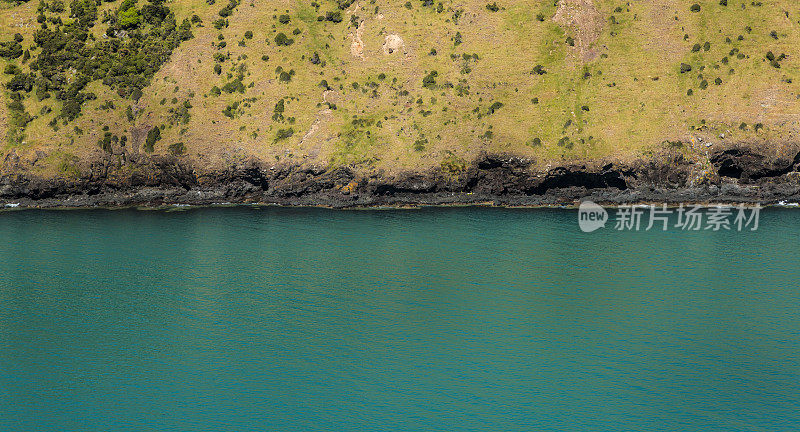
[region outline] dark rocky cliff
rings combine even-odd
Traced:
[[[93,162],[87,173],[75,178],[43,178],[28,174],[15,165],[13,154],[7,155],[0,180],[0,205],[17,204],[23,207],[73,207],[183,204],[204,205],[219,203],[264,203],[342,207],[466,204],[484,204],[518,206],[571,205],[584,198],[607,204],[641,202],[712,202],[773,204],[782,201],[800,201],[800,153],[771,156],[743,146],[708,153],[705,162],[692,161],[680,152],[666,152],[627,164],[606,163],[595,165],[567,164],[538,169],[529,161],[508,155],[483,155],[456,171],[438,168],[420,172],[386,175],[381,172],[362,173],[347,167],[329,169],[295,165],[266,164],[252,159],[223,170],[198,171],[190,161],[173,157],[140,157],[129,160],[137,169],[122,170],[112,158]]]

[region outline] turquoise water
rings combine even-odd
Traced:
[[[0,431],[753,431],[800,431],[800,260],[800,211],[764,211],[758,232],[579,232],[574,211],[463,208],[404,211],[335,211],[311,209],[231,208],[182,211],[29,211],[0,213]]]

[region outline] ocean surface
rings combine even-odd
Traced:
[[[800,211],[774,209],[762,211],[759,231],[579,231],[576,211],[473,208],[366,211],[237,207],[163,211],[13,211],[0,213],[0,431],[771,431],[800,431]]]

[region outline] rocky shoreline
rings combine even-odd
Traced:
[[[388,176],[376,171],[367,175],[347,167],[331,169],[294,165],[268,165],[253,159],[224,170],[201,172],[194,169],[191,162],[171,156],[152,156],[133,161],[137,170],[122,170],[110,159],[93,162],[88,174],[77,178],[42,178],[27,174],[17,166],[9,171],[7,163],[0,175],[0,207],[38,208],[157,207],[168,205],[265,204],[343,208],[448,205],[545,206],[574,205],[585,198],[602,204],[657,203],[742,203],[772,205],[781,202],[800,202],[800,152],[769,156],[741,146],[707,154],[705,163],[699,163],[677,151],[666,151],[627,165],[608,163],[593,166],[570,164],[537,170],[530,161],[513,156],[485,154],[456,171],[438,168],[423,172]]]

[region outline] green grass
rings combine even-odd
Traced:
[[[197,13],[204,25],[193,29],[194,39],[183,42],[153,78],[137,105],[95,80],[86,88],[98,97],[84,104],[81,116],[68,124],[49,125],[62,106],[54,97],[39,102],[33,93],[26,95],[24,106],[35,119],[18,132],[6,111],[0,111],[8,135],[25,134],[26,145],[17,151],[54,153],[67,151],[82,163],[102,154],[96,144],[106,125],[114,135],[127,136],[132,147],[141,131],[165,124],[154,153],[169,153],[168,143],[184,142],[186,157],[213,168],[252,156],[265,160],[292,160],[315,165],[350,165],[360,169],[415,170],[438,166],[453,158],[467,162],[482,152],[503,152],[528,157],[542,165],[567,161],[626,160],[644,155],[667,141],[687,141],[699,137],[729,144],[780,145],[800,133],[793,116],[800,111],[798,89],[800,74],[800,36],[793,27],[800,17],[791,0],[776,0],[742,9],[738,3],[723,7],[715,0],[700,1],[701,12],[690,12],[688,3],[677,0],[630,2],[593,0],[604,26],[593,46],[598,56],[586,61],[564,40],[580,35],[581,28],[562,27],[551,19],[557,10],[554,1],[499,2],[500,11],[488,12],[485,0],[443,1],[443,12],[414,1],[411,9],[392,1],[359,2],[358,16],[363,22],[364,60],[350,55],[354,30],[349,21],[356,4],[344,10],[341,24],[316,19],[338,8],[332,0],[319,0],[318,10],[305,0],[271,0],[256,5],[244,0],[228,18],[230,26],[217,30],[211,25],[224,1],[211,5],[199,0],[177,0],[169,4],[178,22]],[[31,2],[17,6],[0,5],[0,21],[13,24],[0,27],[0,43],[19,31],[24,35],[24,46],[29,49],[36,24],[36,5]],[[211,96],[211,87],[223,87],[242,66],[244,91]],[[405,42],[405,51],[385,56],[381,47],[388,34],[398,34]],[[184,101],[191,102],[188,125],[171,120]],[[788,55],[778,70],[763,59],[768,50]],[[319,81],[326,80],[333,90],[326,97],[337,108],[328,114]],[[277,66],[297,72],[288,83],[278,81],[275,71]],[[274,106],[282,97],[287,101],[283,119],[272,119]],[[275,35],[281,31],[296,41],[290,46],[275,46]],[[422,88],[423,77],[433,70],[438,71],[435,88]],[[247,99],[247,105],[230,118],[223,113],[228,106]],[[217,52],[228,57],[219,76],[213,72]],[[738,130],[740,122],[765,124],[764,130]],[[353,116],[373,121],[367,128],[352,125]],[[710,51],[691,52],[693,44],[710,42]],[[134,104],[140,112],[129,122],[124,109]],[[117,9],[121,0],[102,3],[100,10]],[[99,22],[91,32],[101,39],[105,27]],[[312,65],[309,60],[316,51],[325,65]],[[700,73],[711,83],[706,90],[699,89]],[[492,115],[485,114],[495,101],[504,105]],[[293,135],[276,140],[277,132],[291,128]],[[548,74],[530,74],[536,64],[544,67]],[[680,63],[691,64],[693,71],[680,74]],[[741,59],[728,55],[733,48],[749,57]],[[108,100],[114,102],[114,110],[97,109]],[[290,23],[279,23],[277,17],[288,12]],[[464,41],[456,46],[452,40],[458,31]],[[28,73],[30,64],[11,60]],[[227,46],[215,49],[220,33]],[[248,30],[255,36],[239,46]],[[477,54],[479,60],[463,60],[464,55]],[[464,9],[456,25],[454,11]],[[3,91],[3,108],[11,95]],[[565,136],[573,145],[558,145]],[[705,128],[697,129],[701,119],[707,120]],[[530,145],[536,137],[542,144]]]

